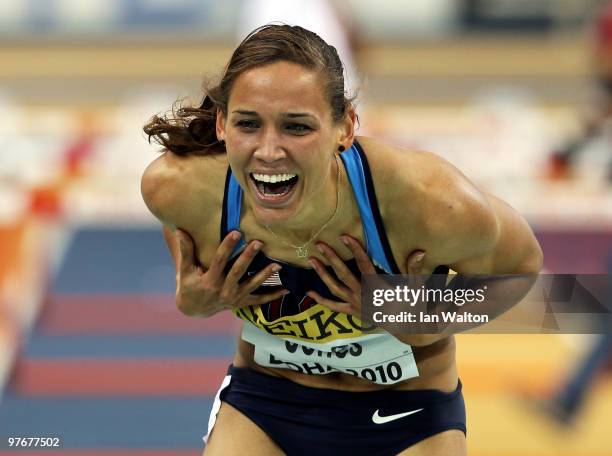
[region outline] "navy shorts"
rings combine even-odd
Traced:
[[[466,421],[465,408],[460,381],[455,391],[448,393],[436,390],[352,392],[306,387],[285,379],[267,375],[248,368],[230,367],[214,404],[209,424],[209,434],[212,429],[221,401],[227,402],[254,422],[287,454],[299,456],[350,454],[354,456],[394,455],[422,440],[446,430],[457,429],[466,434]]]

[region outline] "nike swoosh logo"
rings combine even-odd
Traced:
[[[423,410],[423,408],[418,409],[407,412],[386,416],[379,416],[379,410],[377,409],[374,413],[372,417],[372,421],[376,424],[383,424],[414,414]]]

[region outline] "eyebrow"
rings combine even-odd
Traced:
[[[299,112],[295,113],[288,113],[285,115],[289,118],[297,118],[306,117],[312,118],[316,117],[309,113],[305,112]],[[234,110],[232,113],[244,115],[258,116],[258,113],[254,111],[242,110]]]
[[[308,113],[289,113],[288,112],[287,117],[290,118],[309,117],[314,117],[312,114]]]
[[[235,110],[231,113],[246,115],[251,115],[255,116],[258,115],[257,112],[253,111],[241,110]]]

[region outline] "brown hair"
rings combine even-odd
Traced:
[[[331,107],[333,120],[337,122],[344,118],[353,99],[346,96],[344,88],[344,74],[342,64],[335,48],[327,43],[316,34],[299,26],[279,25],[265,25],[250,33],[235,50],[218,85],[205,89],[205,96],[200,106],[179,106],[168,115],[155,115],[144,127],[144,132],[168,150],[178,155],[206,155],[224,152],[225,146],[217,140],[215,127],[217,108],[226,116],[229,97],[234,82],[244,72],[254,68],[280,61],[289,61],[319,72],[323,77],[325,92]]]

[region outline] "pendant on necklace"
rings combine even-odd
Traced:
[[[308,250],[305,246],[301,246],[296,248],[296,254],[298,258],[306,258],[308,255]]]

